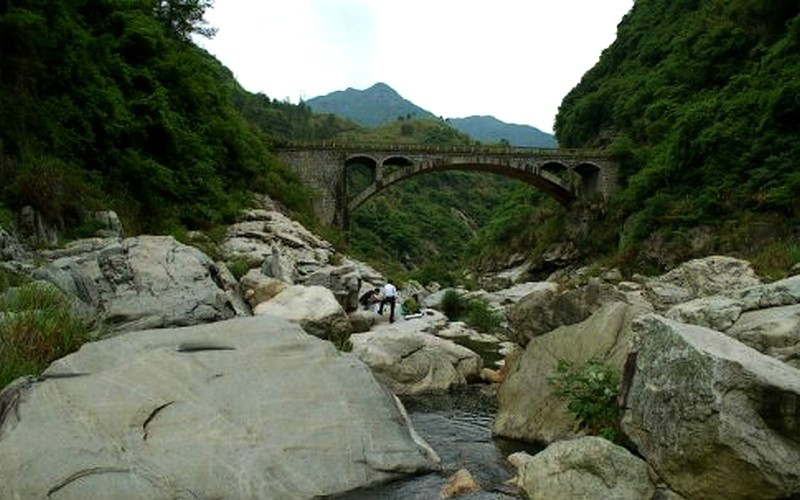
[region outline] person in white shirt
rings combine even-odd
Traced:
[[[395,309],[396,305],[397,292],[395,286],[391,282],[387,282],[383,289],[383,296],[381,300],[378,313],[381,315],[383,314],[383,307],[387,302],[390,306],[390,323],[394,322]]]

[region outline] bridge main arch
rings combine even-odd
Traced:
[[[610,196],[616,188],[617,165],[605,152],[593,150],[502,148],[486,146],[462,146],[450,147],[409,145],[379,146],[318,144],[297,146],[289,144],[278,149],[278,156],[294,169],[304,183],[314,188],[317,193],[314,203],[315,213],[324,224],[347,225],[350,214],[368,200],[388,187],[404,180],[428,173],[456,170],[486,172],[516,179],[531,185],[550,195],[563,205],[570,206],[575,200],[599,194],[603,198]],[[355,165],[363,165],[372,172],[370,184],[352,197],[347,180],[347,171]]]
[[[387,175],[377,176],[374,182],[357,194],[349,199],[347,205],[347,215],[353,212],[366,202],[392,185],[417,176],[436,172],[451,171],[462,171],[490,173],[516,179],[533,186],[547,193],[564,206],[569,206],[575,198],[567,180],[561,178],[556,174],[541,170],[530,164],[514,166],[497,163],[451,163],[447,164],[425,163],[414,165],[411,161],[406,159],[410,166]],[[562,165],[563,169],[567,170],[566,166]]]

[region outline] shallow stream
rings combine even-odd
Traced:
[[[538,451],[529,445],[493,438],[491,430],[493,417],[496,411],[496,399],[492,387],[482,384],[475,384],[449,392],[401,398],[417,431],[438,453],[442,461],[442,472],[408,478],[374,488],[355,491],[335,498],[338,500],[439,500],[439,495],[449,476],[462,467],[468,469],[482,489],[476,493],[455,497],[461,500],[502,500],[523,498],[516,488],[506,483],[516,473],[506,460],[507,455],[516,451],[525,450],[532,454]]]

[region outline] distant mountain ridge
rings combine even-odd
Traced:
[[[326,95],[312,98],[306,102],[315,113],[330,113],[345,117],[367,127],[376,127],[401,118],[437,118],[434,114],[410,102],[385,83],[378,83],[364,90],[349,88],[343,91],[336,91]],[[474,139],[489,143],[496,143],[506,139],[512,146],[528,147],[557,147],[557,143],[552,135],[531,126],[505,123],[492,116],[471,116],[466,118],[451,118],[446,121],[454,128],[469,135]]]
[[[558,146],[557,142],[553,136],[532,126],[506,123],[492,116],[471,116],[464,118],[452,118],[447,120],[452,126],[476,139],[486,142],[495,143],[505,139],[513,146],[554,148]]]

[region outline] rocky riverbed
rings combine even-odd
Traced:
[[[0,498],[244,498],[307,499],[330,495],[342,499],[381,498],[567,498],[780,499],[800,496],[800,275],[764,284],[746,261],[715,255],[685,263],[661,276],[624,279],[618,271],[593,268],[558,273],[545,282],[512,283],[525,275],[508,269],[492,291],[462,291],[485,302],[504,318],[502,331],[491,335],[448,320],[438,309],[444,292],[435,285],[406,284],[400,295],[417,294],[425,308],[421,317],[389,323],[386,316],[356,309],[358,295],[386,280],[367,265],[336,253],[332,246],[267,204],[244,213],[216,248],[222,260],[214,261],[199,249],[167,237],[122,238],[114,216],[100,237],[77,241],[58,249],[33,251],[11,233],[0,230],[1,265],[54,285],[74,299],[75,311],[94,323],[100,339],[53,363],[43,374],[20,378],[0,392]],[[622,446],[590,436],[549,381],[560,361],[577,366],[599,361],[622,375],[618,398]],[[251,268],[237,280],[227,266],[244,262]]]

